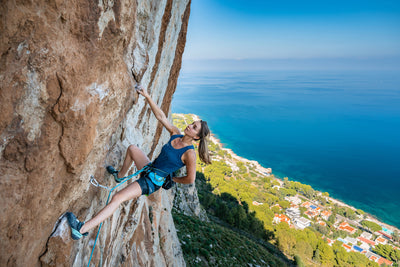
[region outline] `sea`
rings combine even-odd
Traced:
[[[264,167],[271,167],[275,176],[311,185],[314,189],[329,193],[330,196],[371,214],[381,221],[400,228],[400,71],[294,71],[274,70],[272,71],[240,72],[223,72],[209,71],[197,72],[183,71],[180,75],[172,103],[172,113],[195,113],[208,122],[212,132],[226,147],[232,149],[238,156],[257,161]]]

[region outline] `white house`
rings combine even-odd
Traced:
[[[292,219],[292,220],[296,218],[300,217],[300,213],[301,213],[299,209],[297,208],[289,208],[287,209],[286,210],[286,215]]]
[[[300,205],[302,201],[301,200],[299,197],[295,196],[291,196],[289,197],[285,197],[285,200],[289,201],[289,202],[294,204],[296,205]]]
[[[364,231],[361,235],[361,237],[368,239],[370,239],[371,240],[373,236],[372,234]]]
[[[303,217],[298,218],[294,219],[294,222],[297,227],[303,230],[305,228],[310,226],[311,225],[311,221]]]
[[[357,243],[357,239],[347,236],[344,240],[348,243],[350,243],[354,245],[358,244]]]

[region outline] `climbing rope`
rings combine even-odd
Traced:
[[[107,199],[106,204],[107,205],[109,201],[111,193],[118,187],[120,186],[132,178],[138,175],[142,172],[149,170],[151,167],[148,165],[147,165],[141,169],[137,171],[131,175],[124,177],[123,176],[123,180],[115,186],[111,188],[100,184],[98,182],[94,177],[93,174],[90,179],[90,183],[96,187],[99,187],[108,190],[109,192]],[[95,240],[91,253],[89,261],[87,265],[87,267],[89,267],[94,251],[100,232],[103,223],[104,222],[100,223],[99,227]]]

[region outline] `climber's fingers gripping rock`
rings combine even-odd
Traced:
[[[148,92],[147,91],[144,87],[139,84],[138,83],[135,87],[136,91],[141,95],[145,97],[149,96],[148,95]]]

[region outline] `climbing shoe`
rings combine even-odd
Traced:
[[[71,235],[72,239],[77,240],[81,238],[83,237],[81,236],[87,236],[88,234],[88,232],[81,234],[79,231],[82,227],[85,224],[82,222],[80,222],[72,212],[67,212],[65,215],[67,218],[68,223],[71,229]]]
[[[118,183],[119,183],[124,179],[122,178],[118,178],[118,175],[119,171],[115,170],[113,166],[107,166],[106,169],[108,173],[114,176],[114,180]]]

